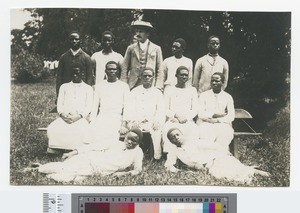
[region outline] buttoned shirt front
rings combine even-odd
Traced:
[[[214,90],[209,90],[200,94],[199,98],[198,117],[200,119],[204,119],[211,118],[215,114],[221,114],[226,113],[225,117],[218,118],[218,121],[222,123],[231,123],[234,119],[235,116],[234,103],[233,99],[231,95],[224,91],[221,91],[221,92],[217,94],[212,91]]]
[[[144,85],[140,85],[132,90],[130,93],[130,96],[129,101],[125,110],[124,119],[130,121],[137,121],[141,122],[146,120],[152,123],[153,122],[158,122],[162,125],[164,123],[165,119],[165,114],[164,101],[163,96],[160,90],[159,90],[155,87],[151,87],[147,89],[142,86]]]
[[[75,83],[71,82],[70,83],[66,83],[61,86],[59,92],[57,104],[57,109],[59,114],[62,113],[68,114],[69,113],[76,113],[80,114],[84,117],[88,115],[91,111],[93,102],[93,91],[92,87],[83,82],[79,83]]]

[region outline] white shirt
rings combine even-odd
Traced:
[[[165,120],[165,109],[163,96],[160,90],[153,86],[147,89],[142,86],[144,85],[140,85],[132,90],[130,93],[130,98],[125,110],[124,119],[128,121],[138,121],[140,122],[146,120],[150,122],[158,122],[162,125],[164,124]]]
[[[100,84],[96,86],[94,94],[94,100],[93,109],[91,115],[91,120],[95,119],[97,116],[99,110],[99,114],[107,114],[107,115],[116,117],[121,118],[125,104],[126,103],[128,102],[129,92],[129,85],[121,81],[117,80],[116,82],[112,82],[104,81]]]
[[[75,83],[71,82],[63,84],[60,88],[59,91],[58,99],[57,104],[57,110],[59,114],[64,113],[66,114],[71,113],[76,113],[80,114],[84,117],[88,115],[91,111],[93,102],[93,88],[82,81],[81,83]]]
[[[147,39],[144,43],[140,42],[139,41],[139,45],[140,49],[144,51],[144,49],[145,51],[149,43],[149,39]]]
[[[189,78],[187,82],[187,85],[191,85],[192,81],[193,67],[193,63],[191,59],[184,56],[180,57],[182,58],[177,58],[174,56],[167,58],[164,61],[164,68],[165,76],[167,76],[166,81],[165,79],[164,85],[173,85],[173,86],[177,84],[177,79],[175,75],[176,73],[177,68],[180,66],[184,66],[188,68],[189,72]]]
[[[96,76],[96,80],[95,84],[97,85],[104,80],[106,74],[105,73],[105,69],[106,63],[110,61],[114,61],[118,63],[120,65],[123,60],[123,56],[120,54],[116,52],[112,51],[112,52],[108,54],[104,54],[102,49],[102,51],[96,52],[92,55],[91,59],[95,61],[96,63],[96,73],[95,71]]]
[[[219,122],[224,123],[230,123],[234,120],[235,116],[234,103],[233,99],[231,95],[224,91],[222,91],[218,94],[215,94],[212,89],[211,89],[200,94],[199,98],[198,117],[199,119],[203,119],[212,118],[213,114],[217,114],[228,113],[224,117],[218,118]]]
[[[174,86],[170,86],[165,89],[164,96],[165,101],[166,111],[167,118],[174,118],[175,113],[176,114],[182,114],[186,117],[188,121],[192,121],[192,120],[197,114],[198,101],[198,97],[196,89],[194,87],[178,88]]]

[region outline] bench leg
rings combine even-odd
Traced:
[[[236,138],[234,137],[231,143],[230,144],[229,149],[230,147],[230,151],[233,155],[235,157],[238,159],[239,159],[238,146],[238,142]]]

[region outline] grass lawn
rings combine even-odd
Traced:
[[[257,165],[261,169],[267,171],[271,174],[270,177],[264,177],[256,176],[251,184],[242,183],[223,179],[217,179],[212,176],[202,169],[198,171],[186,168],[179,163],[179,166],[184,170],[174,174],[166,171],[163,165],[166,160],[155,161],[145,158],[143,165],[143,172],[135,176],[128,176],[120,177],[93,175],[82,181],[79,185],[198,185],[221,186],[238,186],[273,187],[285,187],[289,186],[290,180],[290,151],[289,128],[289,107],[285,107],[277,116],[277,118],[269,123],[269,127],[264,132],[263,137],[242,137],[238,138],[240,144],[239,148],[240,156],[240,160],[247,165]],[[12,81],[11,88],[11,135],[10,158],[10,181],[12,185],[59,185],[64,184],[47,178],[46,176],[35,171],[22,171],[33,162],[45,163],[55,161],[61,161],[60,156],[54,156],[46,154],[47,144],[47,138],[46,133],[37,131],[37,127],[46,127],[56,118],[57,114],[50,114],[49,111],[54,107],[55,93],[55,82],[52,78],[44,82],[33,84],[19,84]],[[70,185],[75,183],[69,182]]]

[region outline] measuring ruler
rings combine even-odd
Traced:
[[[47,213],[113,213],[123,212],[134,213],[156,213],[175,212],[186,212],[209,213],[237,213],[237,195],[232,193],[222,194],[121,194],[75,193],[66,194],[44,193],[43,196],[43,212]]]

